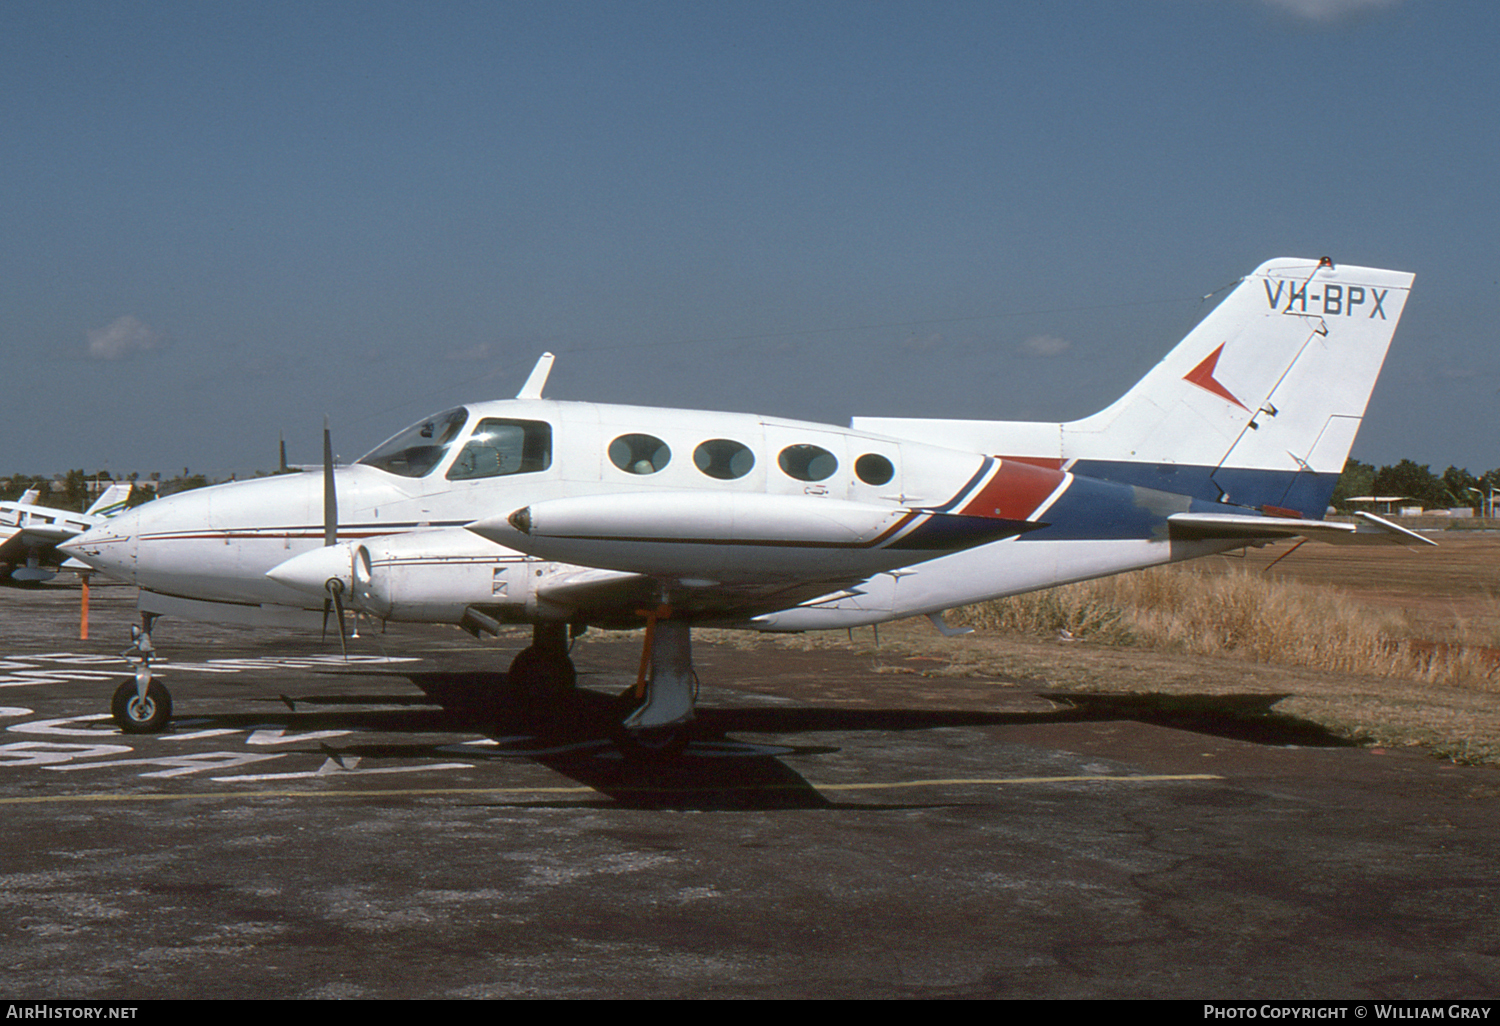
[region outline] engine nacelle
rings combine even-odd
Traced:
[[[464,529],[435,529],[342,543],[306,552],[273,568],[267,575],[278,582],[322,598],[331,579],[340,582],[346,607],[384,620],[460,623],[471,604],[499,610],[507,621],[526,622],[567,618],[567,611],[540,598],[541,585],[557,571],[555,565],[483,540]]]

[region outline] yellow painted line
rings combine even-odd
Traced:
[[[883,783],[817,784],[810,785],[819,790],[836,790],[889,789],[940,786],[986,785],[997,786],[1024,784],[1086,782],[1132,783],[1145,782],[1223,780],[1222,776],[1203,774],[1187,774],[1183,775],[1148,775],[1130,776],[1088,775],[1072,776],[1006,778],[961,778]]]
[[[0,805],[59,803],[162,801],[202,799],[411,797],[481,795],[510,797],[601,793],[598,789],[586,786],[567,787],[447,788],[401,789],[278,790],[116,794],[110,793],[0,798]],[[877,790],[945,786],[998,786],[1032,784],[1083,782],[1132,783],[1223,780],[1222,776],[1203,774],[1178,775],[1021,777],[1017,778],[953,778],[882,783],[806,784],[815,791]],[[685,788],[659,787],[619,787],[620,791],[645,792],[790,790],[799,789],[804,785],[789,784],[764,787]]]

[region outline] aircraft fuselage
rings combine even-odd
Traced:
[[[401,549],[401,535],[424,532],[417,549],[431,562],[433,545],[445,550],[449,588],[460,560],[489,574],[472,589],[496,594],[496,574],[541,560],[723,584],[770,584],[780,579],[846,582],[1039,528],[1042,515],[1072,484],[1072,476],[1058,469],[825,425],[747,415],[537,400],[481,402],[430,419],[432,438],[422,439],[420,423],[356,464],[335,468],[339,542]],[[78,542],[92,564],[153,592],[211,602],[315,607],[316,595],[265,576],[294,557],[323,547],[323,482],[319,473],[305,472],[208,487],[160,500],[124,514]],[[441,532],[491,522],[490,543],[468,531],[443,541]],[[536,512],[530,534],[504,525],[522,509]],[[589,531],[548,530],[573,510]],[[463,424],[443,440],[444,427],[461,417]]]

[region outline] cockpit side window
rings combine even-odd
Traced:
[[[543,471],[551,467],[551,424],[537,421],[487,418],[480,422],[446,474],[449,480],[467,480]]]
[[[468,410],[460,407],[427,419],[399,433],[359,460],[359,463],[401,476],[415,478],[424,476],[442,460],[451,442],[460,433],[468,418]]]

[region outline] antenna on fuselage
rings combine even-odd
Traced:
[[[554,354],[545,351],[540,357],[522,388],[515,398],[519,399],[541,399],[551,369],[555,358]]]

